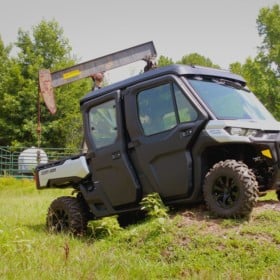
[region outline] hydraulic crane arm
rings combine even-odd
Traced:
[[[103,72],[129,64],[138,61],[143,60],[147,62],[147,65],[152,65],[153,60],[156,58],[156,51],[154,45],[152,41],[142,44],[123,50],[98,58],[85,62],[51,73],[49,69],[43,69],[39,70],[39,84],[41,96],[43,97],[46,104],[50,111],[50,112],[54,114],[56,110],[54,102],[53,88],[70,83],[83,78],[89,77],[96,73]]]

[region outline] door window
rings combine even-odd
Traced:
[[[178,86],[172,83],[168,83],[155,87],[143,90],[139,93],[137,97],[138,107],[138,116],[143,130],[145,135],[150,135],[166,131],[171,129],[179,123],[193,121],[197,119],[197,113],[184,94]]]
[[[198,116],[197,112],[186,97],[178,86],[174,84],[174,88],[175,96],[178,112],[179,117],[179,121],[180,123],[185,122],[189,122],[194,121],[196,120]]]
[[[106,102],[105,102],[96,106],[92,107],[89,112],[89,118],[91,134],[96,148],[101,148],[110,145],[114,143],[117,137],[117,132],[116,111],[115,100],[111,100]]]

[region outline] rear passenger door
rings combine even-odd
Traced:
[[[127,204],[135,203],[139,200],[140,188],[133,168],[127,156],[126,143],[124,133],[123,120],[121,108],[121,100],[119,91],[115,91],[90,101],[83,107],[85,119],[84,123],[85,127],[88,150],[90,157],[90,167],[95,187],[100,189],[113,207],[121,206]]]

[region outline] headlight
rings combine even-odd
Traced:
[[[255,129],[247,129],[246,136],[256,137],[257,136],[260,134],[260,131]]]
[[[225,130],[231,135],[239,136],[256,137],[259,133],[259,131],[254,129],[250,129],[237,127],[227,127]]]

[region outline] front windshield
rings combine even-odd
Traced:
[[[218,78],[206,79],[199,77],[188,79],[188,81],[208,107],[218,119],[238,119],[261,120],[275,120],[274,118],[256,97],[253,93],[242,88],[239,84],[232,81]]]

